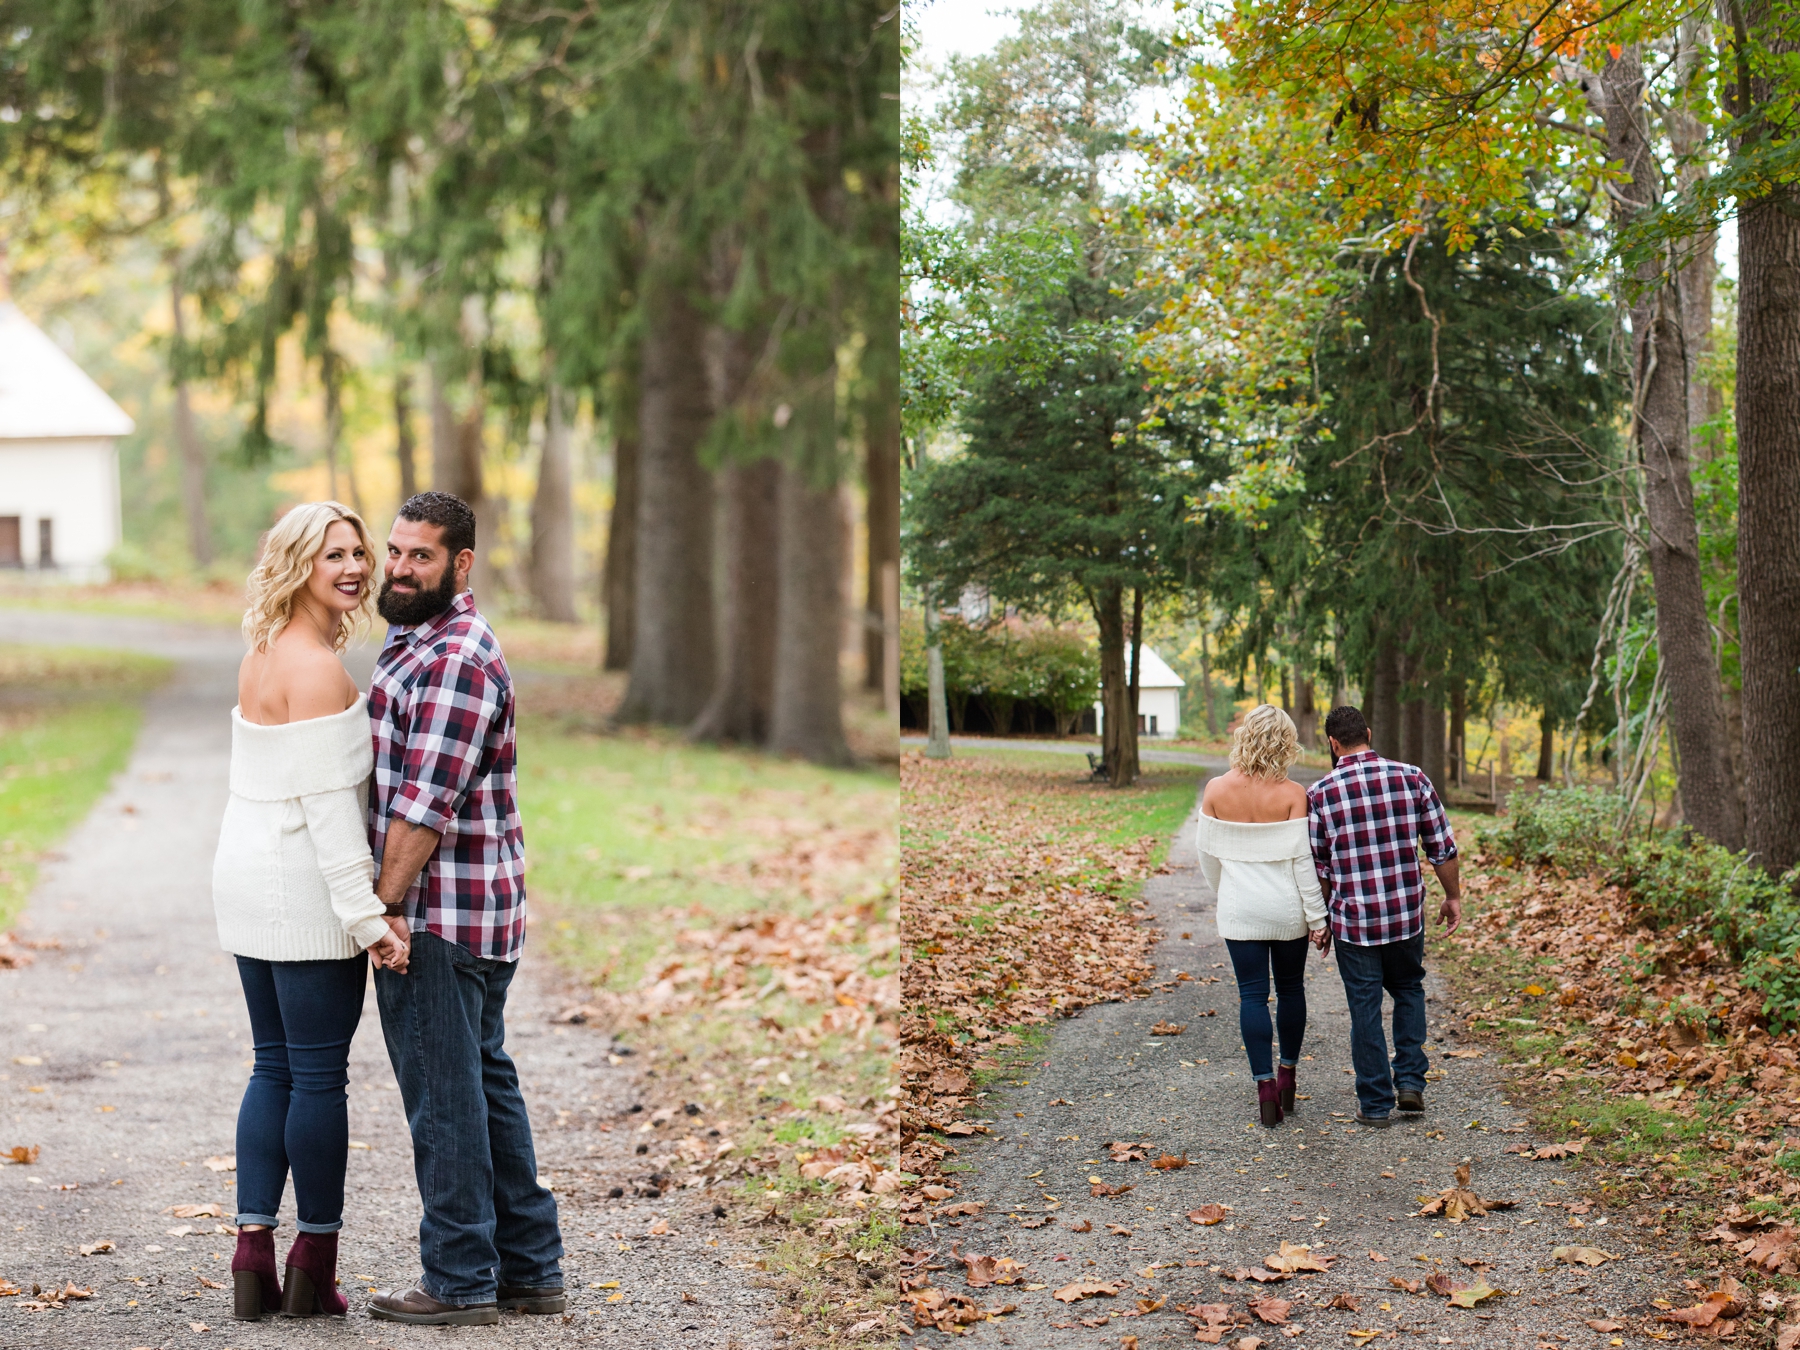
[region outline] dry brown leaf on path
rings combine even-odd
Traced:
[[[1267,1343],[1259,1337],[1247,1336],[1233,1342],[1233,1350],[1258,1350]]]
[[[905,1296],[912,1304],[915,1325],[953,1333],[956,1329],[986,1320],[989,1315],[971,1299],[964,1295],[950,1293],[933,1287],[913,1291]]]
[[[1127,1334],[1121,1337],[1121,1350],[1139,1350],[1139,1343],[1136,1335]]]
[[[1294,1273],[1285,1271],[1279,1272],[1262,1269],[1251,1269],[1246,1272],[1244,1277],[1256,1282],[1263,1283],[1283,1282],[1294,1278]]]
[[[236,1155],[224,1155],[206,1158],[201,1165],[215,1172],[236,1171]]]
[[[1108,1314],[1101,1314],[1091,1318],[1079,1319],[1079,1324],[1090,1329],[1097,1329],[1110,1323],[1112,1317]]]
[[[1114,1236],[1123,1236],[1128,1237],[1132,1235],[1132,1229],[1116,1223],[1108,1223],[1107,1228],[1108,1234]]]
[[[1724,1276],[1717,1289],[1710,1292],[1696,1305],[1663,1313],[1660,1320],[1665,1322],[1688,1325],[1697,1329],[1711,1328],[1717,1322],[1736,1318],[1744,1312],[1746,1305],[1742,1295],[1742,1287],[1733,1277]]]
[[[1189,1212],[1187,1216],[1190,1221],[1203,1226],[1211,1226],[1221,1223],[1230,1211],[1231,1207],[1209,1202]]]
[[[1407,1279],[1397,1275],[1390,1277],[1390,1285],[1409,1294],[1418,1295],[1424,1286],[1421,1281]]]
[[[1146,1144],[1136,1144],[1118,1141],[1106,1145],[1113,1162],[1126,1162],[1148,1159],[1150,1146]]]
[[[965,1265],[966,1281],[970,1287],[984,1287],[1016,1284],[1025,1274],[1025,1266],[1013,1258],[1004,1256],[952,1254]]]
[[[936,1213],[941,1217],[975,1217],[981,1215],[986,1203],[981,1201],[965,1201],[940,1208]]]
[[[1165,1036],[1169,1037],[1178,1036],[1184,1033],[1186,1029],[1186,1024],[1178,1024],[1163,1020],[1159,1020],[1150,1028],[1150,1034],[1154,1036]]]
[[[1292,1305],[1290,1301],[1273,1297],[1266,1297],[1249,1300],[1249,1311],[1265,1324],[1276,1325],[1286,1324],[1288,1318],[1288,1313]]]
[[[218,1203],[208,1203],[206,1204],[185,1204],[168,1207],[162,1212],[178,1218],[198,1218],[202,1217],[219,1218],[225,1217],[225,1212]]]
[[[1587,1319],[1585,1324],[1592,1330],[1602,1333],[1609,1333],[1624,1330],[1625,1323],[1612,1319]]]
[[[1360,1302],[1356,1295],[1344,1292],[1339,1292],[1327,1303],[1326,1308],[1356,1312],[1360,1312]]]
[[[1536,1160],[1559,1159],[1581,1154],[1585,1149],[1587,1140],[1577,1140],[1564,1143],[1555,1143],[1538,1148],[1530,1154]]]
[[[1777,1328],[1776,1350],[1796,1350],[1800,1345],[1800,1322],[1783,1323]]]
[[[1118,1295],[1121,1285],[1099,1281],[1074,1281],[1053,1292],[1053,1298],[1064,1303],[1073,1303],[1094,1297],[1112,1297]]]
[[[1084,1218],[1080,1223],[1068,1226],[1071,1232],[1080,1233],[1092,1232],[1092,1221]]]
[[[1090,1195],[1094,1197],[1106,1197],[1122,1195],[1135,1189],[1134,1185],[1130,1184],[1118,1186],[1113,1186],[1101,1181],[1091,1181]]]
[[[40,1155],[40,1146],[35,1145],[27,1146],[19,1145],[0,1153],[0,1163],[23,1165],[36,1163]]]
[[[1424,1279],[1425,1287],[1433,1293],[1443,1297],[1448,1297],[1456,1287],[1447,1273],[1442,1271],[1433,1271]]]
[[[1460,1059],[1478,1059],[1483,1057],[1484,1052],[1479,1049],[1458,1049],[1445,1052],[1446,1057]]]
[[[1368,1253],[1369,1259],[1374,1262],[1384,1263],[1389,1261],[1388,1257],[1372,1249]]]
[[[1315,1254],[1309,1245],[1291,1243],[1283,1239],[1278,1252],[1265,1257],[1264,1264],[1270,1271],[1285,1272],[1324,1272],[1329,1270],[1336,1257]]]
[[[1047,1215],[1026,1216],[1018,1214],[1017,1221],[1022,1228],[1035,1229],[1044,1227],[1054,1223],[1053,1216]]]
[[[1552,1258],[1570,1264],[1582,1264],[1592,1267],[1598,1266],[1610,1260],[1618,1260],[1618,1255],[1593,1246],[1558,1246],[1552,1250]]]
[[[1431,1198],[1423,1200],[1414,1217],[1420,1217],[1441,1214],[1450,1222],[1459,1224],[1473,1217],[1483,1217],[1495,1210],[1514,1207],[1515,1201],[1480,1197],[1471,1188],[1471,1166],[1465,1162],[1456,1168],[1456,1184]]]
[[[1179,1170],[1190,1165],[1185,1150],[1180,1156],[1164,1154],[1151,1162],[1151,1167],[1158,1170]]]
[[[1141,1297],[1136,1300],[1136,1307],[1138,1315],[1147,1315],[1160,1310],[1166,1304],[1166,1298],[1145,1298]]]
[[[1793,1274],[1792,1270],[1782,1268],[1794,1264],[1796,1242],[1800,1242],[1800,1231],[1790,1222],[1784,1222],[1776,1228],[1759,1234],[1752,1240],[1753,1244],[1744,1254],[1744,1263],[1767,1273]]]
[[[81,1245],[78,1250],[83,1257],[113,1252],[116,1248],[111,1240],[103,1240],[92,1244]]]

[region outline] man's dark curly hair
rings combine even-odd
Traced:
[[[1370,739],[1370,729],[1361,711],[1354,706],[1344,705],[1332,709],[1325,719],[1325,730],[1328,737],[1346,748],[1368,744]]]
[[[452,558],[464,549],[474,550],[476,543],[476,516],[466,502],[452,494],[439,491],[425,491],[409,498],[399,507],[398,516],[409,521],[434,524],[440,528],[443,542]]]

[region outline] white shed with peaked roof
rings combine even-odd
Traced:
[[[84,371],[10,301],[0,300],[0,569],[30,569],[75,580],[103,580],[107,574],[107,559],[121,540],[121,508],[116,439],[134,431],[133,421]]]
[[[1145,645],[1142,650],[1143,676],[1139,688],[1139,735],[1144,738],[1173,739],[1179,734],[1181,721],[1181,691],[1185,686],[1185,680],[1170,668],[1154,649]],[[1098,732],[1104,733],[1104,709],[1102,701],[1095,705],[1095,727]],[[1126,653],[1127,680],[1130,676],[1131,653],[1127,644]]]

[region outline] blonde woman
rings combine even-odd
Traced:
[[[1216,922],[1232,960],[1240,996],[1240,1030],[1258,1091],[1260,1123],[1273,1128],[1295,1107],[1296,1069],[1306,1026],[1304,963],[1309,938],[1323,952],[1328,936],[1325,904],[1310,848],[1306,789],[1286,776],[1298,756],[1297,731],[1286,713],[1272,705],[1259,705],[1247,714],[1233,735],[1229,771],[1205,784],[1198,827],[1201,870],[1217,895]],[[1273,1026],[1268,1007],[1272,969],[1277,1005]],[[1279,1064],[1271,1062],[1278,1036]]]
[[[252,1027],[256,1058],[237,1121],[238,1247],[232,1263],[235,1316],[252,1321],[271,1311],[300,1316],[346,1313],[334,1279],[348,1145],[346,1101],[348,1052],[364,1002],[368,959],[403,971],[409,958],[405,932],[388,924],[375,894],[365,812],[373,748],[365,704],[338,655],[372,612],[373,544],[359,515],[336,502],[296,506],[277,522],[249,579],[243,632],[250,649],[240,666],[228,799],[215,863],[214,900],[221,945],[236,956]],[[298,1235],[287,1256],[285,1288],[277,1278],[273,1234],[289,1171],[294,1183]]]

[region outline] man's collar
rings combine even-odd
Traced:
[[[1372,747],[1363,747],[1344,753],[1338,757],[1337,764],[1340,766],[1352,760],[1360,759],[1365,757],[1372,758],[1378,757]]]
[[[471,589],[465,589],[453,598],[451,604],[438,614],[416,625],[407,626],[390,625],[387,642],[391,645],[397,638],[415,644],[433,640],[457,615],[472,612],[475,606]]]

